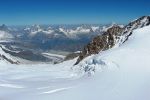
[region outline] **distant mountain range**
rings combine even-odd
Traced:
[[[104,31],[112,25],[107,25],[103,26],[99,25],[55,25],[48,25],[46,26],[42,25],[22,26],[18,26],[12,27],[4,25],[0,26],[0,45],[2,46],[1,48],[3,51],[4,52],[16,57],[17,57],[31,61],[38,61],[36,62],[42,61],[46,62],[53,61],[53,59],[57,59],[57,61],[55,63],[62,61],[63,59],[59,57],[48,57],[41,54],[43,53],[51,51],[64,52],[73,52],[82,50],[83,47],[93,38]]]
[[[144,16],[131,22],[127,25],[126,26],[114,24],[102,26],[98,25],[75,25],[65,26],[67,25],[61,26],[63,25],[57,26],[46,26],[34,25],[25,27],[8,27],[5,25],[0,26],[0,58],[5,60],[11,63],[15,63],[16,64],[21,62],[17,60],[14,60],[16,61],[11,60],[11,56],[17,58],[25,59],[26,60],[36,62],[50,62],[57,63],[63,61],[63,59],[66,60],[79,56],[78,61],[74,64],[77,64],[86,57],[90,55],[99,53],[99,52],[107,50],[115,46],[119,46],[128,40],[129,36],[131,35],[133,30],[149,25],[150,25],[150,17],[148,16]],[[64,56],[63,58],[56,54],[56,55],[49,54],[50,52],[48,51],[55,51],[55,53],[64,52],[69,52],[67,53],[73,52],[73,54],[71,54],[64,59]],[[77,51],[81,51],[82,52],[75,53]],[[63,53],[63,56],[67,54]]]
[[[48,26],[40,25],[24,26],[20,28],[21,27],[7,27],[7,26],[3,24],[4,25],[0,26],[0,39],[3,40],[10,40],[14,42],[16,43],[14,44],[21,44],[23,47],[24,45],[31,49],[33,48],[39,50],[59,50],[63,51],[72,52],[78,51],[83,49],[83,46],[87,44],[92,38],[106,30],[110,25],[104,25],[106,26],[98,25],[56,25],[52,25]]]

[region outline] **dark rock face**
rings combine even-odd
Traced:
[[[100,51],[104,51],[108,49],[113,47],[115,45],[115,41],[118,35],[120,35],[120,34],[123,30],[124,29],[117,25],[114,25],[101,35],[96,37],[86,46],[85,47],[83,51],[81,53],[76,63],[75,62],[75,66],[77,64],[83,59],[88,56],[92,54],[96,54],[100,52]]]
[[[97,36],[86,46],[84,48],[79,56],[79,57],[76,63],[75,62],[75,66],[77,64],[86,57],[92,54],[96,54],[102,51],[103,51],[107,50],[111,48],[117,44],[121,45],[122,44],[127,41],[130,36],[132,35],[132,31],[135,29],[150,25],[150,16],[144,16],[130,23],[122,28],[119,26],[115,25],[111,27],[105,32],[102,35],[98,36]]]
[[[19,64],[21,62],[17,61],[15,62],[10,59],[8,59],[5,55],[1,55],[0,53],[0,58],[1,58],[7,61],[12,64]]]
[[[19,64],[20,62],[16,60],[11,59],[8,57],[6,57],[8,56],[4,54],[6,53],[2,53],[6,51],[3,51],[3,49],[1,45],[0,44],[0,48],[2,52],[1,54],[0,52],[0,60],[4,60],[8,62],[8,63],[15,64]]]

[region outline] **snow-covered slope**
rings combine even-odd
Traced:
[[[59,64],[53,65],[29,65],[31,66],[25,65],[0,65],[0,98],[3,100],[48,100],[52,98],[54,100],[149,100],[150,98],[150,60],[149,62],[150,56],[150,26],[146,26],[139,29],[134,30],[132,34],[128,40],[122,45],[118,48],[113,48],[99,54],[90,56],[82,61],[79,65],[73,66],[76,60],[76,59],[64,62]],[[94,71],[95,75],[88,77],[86,76],[93,73]],[[87,74],[85,74],[85,70]],[[73,70],[69,69],[72,68]]]
[[[101,53],[94,55],[90,55],[92,56],[88,57],[78,65],[91,68],[98,69],[94,67],[98,67],[99,70],[99,65],[104,64],[102,65],[107,65],[108,63],[107,61],[111,61],[109,63],[111,63],[117,67],[121,66],[119,64],[119,63],[124,62],[125,62],[125,57],[127,61],[128,59],[128,63],[136,64],[137,63],[131,61],[133,60],[137,60],[139,56],[139,58],[140,58],[145,56],[145,61],[147,59],[146,57],[149,57],[149,55],[148,51],[150,50],[150,46],[148,45],[150,42],[149,37],[150,39],[150,26],[146,26],[143,28],[137,29],[133,31],[133,33],[127,42],[127,43],[122,44],[121,46],[117,48],[115,47],[109,50],[103,52],[99,52]],[[134,59],[130,57],[135,56],[135,59]],[[144,60],[140,59],[142,60],[140,62],[144,61]],[[123,59],[120,58],[124,57],[123,58]],[[117,59],[116,60],[116,61],[113,60]],[[108,58],[111,57],[113,58]],[[85,69],[84,67],[83,69]],[[85,66],[86,65],[88,66]]]
[[[76,63],[75,64],[75,65],[79,63],[79,62],[85,58],[90,55],[99,53],[100,52],[105,51],[113,47],[118,47],[127,41],[130,37],[135,29],[141,28],[146,26],[150,25],[150,16],[145,16],[141,17],[131,22],[125,26],[123,27],[119,25],[114,24],[114,25],[111,26],[104,32],[100,35],[97,36],[91,40],[91,42],[86,45],[79,56],[79,57]]]
[[[0,42],[1,40],[12,39],[13,37],[13,35],[9,33],[10,31],[10,30],[7,26],[3,24],[3,25],[0,26]]]
[[[116,46],[118,46],[122,44],[126,41],[127,41],[130,36],[131,34],[132,36],[132,31],[139,28],[143,28],[142,27],[150,25],[150,16],[142,16],[142,17],[135,20],[131,22],[127,25],[125,26],[123,32],[122,32],[120,37],[118,38],[120,39],[116,39]]]
[[[19,62],[17,59],[4,51],[5,47],[1,45],[0,46],[0,62],[2,63],[4,63],[8,64],[6,63],[10,64],[8,63],[14,64],[18,64]]]
[[[0,29],[0,40],[11,39],[13,38],[13,36],[7,32],[5,31],[1,31]]]
[[[84,67],[88,67],[88,69],[96,69],[93,71],[98,71],[98,70],[103,72],[100,76],[96,75],[97,78],[92,82],[87,85],[91,87],[85,87],[80,90],[81,91],[85,91],[85,89],[90,90],[87,95],[89,94],[91,96],[87,96],[86,100],[91,100],[88,98],[94,98],[95,100],[99,100],[96,98],[99,98],[103,100],[149,100],[150,98],[149,94],[150,90],[150,79],[149,81],[150,73],[150,61],[149,63],[150,55],[150,44],[149,46],[150,40],[150,26],[146,26],[146,27],[139,29],[134,30],[133,33],[127,42],[123,44],[120,48],[114,48],[108,51],[95,55],[92,56],[84,60],[80,65],[80,66]],[[104,71],[109,68],[110,68],[114,70],[113,74],[108,71]],[[94,94],[93,93],[92,95],[93,91],[95,91]],[[77,94],[75,95],[79,95],[81,94]]]

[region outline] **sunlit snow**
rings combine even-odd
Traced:
[[[77,66],[73,66],[76,60],[76,59],[64,62],[56,65],[48,64],[23,65],[15,65],[7,64],[0,59],[0,100],[150,100],[150,52],[150,26],[145,27],[140,29],[135,30],[129,40],[120,47],[116,48],[113,48],[109,50],[96,55],[92,55],[84,60]],[[95,70],[91,77],[89,74],[84,73],[83,67],[87,66],[91,67],[96,69]]]

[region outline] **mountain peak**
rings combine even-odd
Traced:
[[[108,30],[104,31],[102,35],[97,36],[86,46],[85,47],[81,53],[76,63],[75,62],[75,66],[77,64],[86,57],[92,54],[96,54],[102,51],[108,50],[109,49],[115,46],[119,46],[128,40],[128,38],[132,35],[132,31],[139,28],[143,28],[142,27],[150,25],[150,16],[143,16],[131,22],[127,25],[123,27],[121,27],[118,25],[114,24],[108,28],[106,29]]]
[[[4,24],[3,23],[0,27],[0,30],[3,31],[9,31],[8,27]]]

